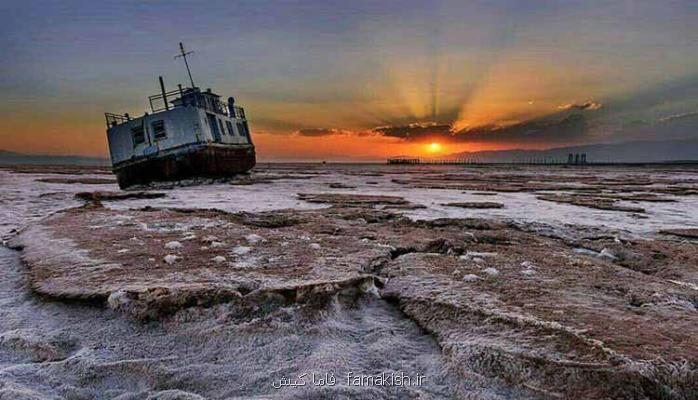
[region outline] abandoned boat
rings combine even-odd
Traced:
[[[160,76],[160,93],[149,97],[151,112],[135,119],[127,113],[122,115],[105,112],[109,148],[113,171],[121,188],[158,181],[172,181],[195,177],[227,177],[248,171],[256,165],[256,155],[244,109],[236,105],[233,97],[229,97],[225,103],[210,88],[203,91],[194,85],[186,58],[187,54],[180,43],[181,55],[184,59],[191,83],[191,88],[178,85],[178,89],[167,92]]]

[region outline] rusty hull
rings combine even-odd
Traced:
[[[257,162],[254,145],[197,144],[184,146],[173,149],[150,156],[131,160],[115,165],[113,170],[116,175],[119,186],[123,189],[136,185],[146,184],[161,181],[174,181],[196,177],[223,178],[246,172],[253,168]]]

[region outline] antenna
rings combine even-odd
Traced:
[[[181,41],[179,44],[180,50],[180,54],[174,57],[176,59],[181,57],[184,61],[192,87],[193,89],[195,86],[190,70],[187,60],[187,55],[193,54],[195,52],[191,51],[186,52]]]

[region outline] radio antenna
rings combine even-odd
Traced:
[[[191,51],[185,51],[185,50],[181,41],[179,44],[180,50],[180,54],[174,57],[175,59],[179,58],[183,58],[190,80],[192,88],[196,87],[195,86],[190,69],[188,64],[187,57],[187,56],[192,54],[195,52]]]

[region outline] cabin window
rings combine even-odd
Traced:
[[[241,136],[245,137],[247,136],[247,132],[244,125],[240,122],[238,122],[236,123],[237,129],[238,131]]]
[[[133,143],[134,147],[140,144],[146,143],[145,142],[145,133],[143,125],[141,124],[142,125],[135,126],[131,128],[132,138]]]
[[[224,133],[226,132],[224,128],[222,120],[218,119],[218,121],[219,127],[221,132]]]
[[[233,136],[234,135],[234,131],[231,122],[226,120],[225,122],[227,130],[229,135]]]
[[[151,123],[151,125],[153,133],[153,137],[157,140],[163,139],[167,138],[167,134],[165,129],[164,122],[163,120],[159,120]]]

